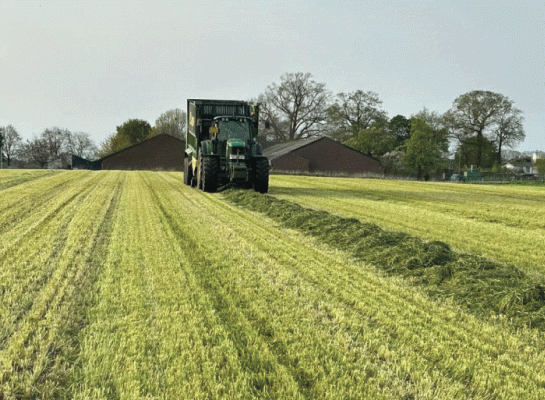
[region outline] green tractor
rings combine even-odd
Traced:
[[[220,187],[230,183],[249,188],[261,193],[268,193],[269,173],[269,164],[267,158],[263,156],[261,146],[256,140],[258,133],[259,111],[259,105],[241,101],[219,100],[204,100],[188,99],[187,104],[187,122],[186,145],[184,160],[184,183],[193,187],[197,187],[206,192],[215,192]]]

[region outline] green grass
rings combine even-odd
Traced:
[[[423,289],[432,298],[440,300],[449,299],[478,317],[485,319],[503,317],[509,318],[512,327],[523,326],[541,330],[545,328],[545,278],[529,275],[515,266],[492,262],[483,257],[453,252],[446,243],[438,241],[426,241],[405,233],[385,230],[372,223],[359,221],[353,218],[344,218],[322,211],[313,210],[291,202],[271,196],[263,196],[250,191],[226,191],[223,195],[230,202],[246,209],[263,213],[288,228],[296,229],[304,234],[312,236],[336,249],[343,251],[357,259],[371,264],[390,274],[404,277],[409,282]]]
[[[66,172],[36,177],[1,190],[0,221],[4,228],[0,233],[0,327],[0,398],[155,399],[189,398],[194,399],[469,399],[540,399],[545,396],[544,337],[537,329],[510,329],[507,321],[485,322],[465,312],[452,301],[434,302],[398,276],[385,276],[372,265],[298,230],[285,228],[271,218],[227,203],[221,194],[208,194],[182,185],[182,174],[161,172]]]
[[[545,240],[545,186],[487,185],[475,185],[371,179],[327,178],[272,175],[270,193],[276,197],[293,201],[311,208],[326,210],[335,214],[375,223],[384,228],[405,232],[430,240],[444,241],[455,249],[485,256],[493,260],[514,264],[527,271],[543,273]]]

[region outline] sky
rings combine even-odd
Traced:
[[[144,119],[153,126],[161,114],[176,107],[185,110],[187,98],[203,98],[249,100],[263,93],[271,83],[279,83],[283,74],[291,72],[311,73],[314,80],[325,85],[332,94],[359,90],[376,92],[390,118],[399,114],[408,117],[424,109],[445,113],[459,95],[475,90],[486,90],[506,95],[524,112],[526,139],[515,149],[521,151],[545,150],[545,1],[422,1],[308,0],[304,1],[244,0],[216,1],[211,0],[159,1],[0,1],[0,126],[13,125],[26,140],[48,128],[57,127],[89,133],[98,145],[128,119]]]

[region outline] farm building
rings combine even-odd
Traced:
[[[83,158],[76,155],[72,154],[71,158],[72,158],[71,168],[74,169],[81,169],[100,170],[101,168],[101,164],[100,160],[92,161]]]
[[[267,148],[263,152],[270,162],[273,171],[283,171],[341,173],[355,174],[362,173],[381,173],[381,163],[372,157],[364,154],[328,137],[316,137],[301,140],[277,144]]]
[[[167,134],[162,134],[152,137],[142,142],[109,155],[101,159],[102,169],[107,170],[173,170],[182,171],[183,169],[185,144],[183,140]]]

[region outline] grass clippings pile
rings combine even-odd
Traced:
[[[445,243],[438,241],[427,242],[405,233],[386,230],[370,222],[363,222],[353,218],[343,218],[324,211],[314,210],[286,200],[242,190],[228,190],[223,193],[224,198],[235,205],[265,214],[285,227],[298,230],[310,235],[335,248],[346,252],[357,259],[376,266],[388,274],[401,276],[408,279],[413,284],[420,287],[434,299],[450,299],[473,315],[483,318],[505,316],[514,327],[545,328],[545,280],[525,273],[517,267],[496,262],[474,255],[455,252]]]

